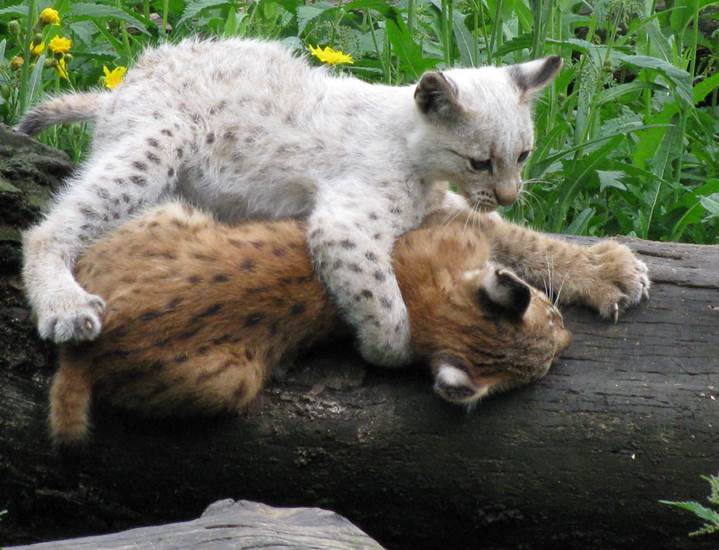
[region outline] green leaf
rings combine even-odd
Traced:
[[[681,99],[687,103],[692,103],[691,78],[689,73],[663,60],[649,56],[639,55],[630,55],[618,53],[617,57],[624,62],[633,66],[657,71],[675,86],[677,94]]]
[[[28,16],[28,6],[21,4],[10,6],[0,9],[0,17],[6,15],[24,17]]]
[[[203,11],[209,8],[217,7],[231,4],[230,0],[193,0],[188,2],[181,18],[176,25],[180,26],[188,20],[198,15]]]
[[[670,210],[671,213],[677,210],[686,210],[679,220],[675,223],[670,236],[670,241],[679,241],[688,227],[701,222],[703,212],[700,198],[715,193],[719,193],[719,179],[711,179],[704,184],[688,193],[686,193]]]
[[[76,20],[95,19],[115,19],[123,21],[127,23],[145,34],[149,34],[143,21],[118,8],[102,4],[78,3],[73,3],[69,15],[72,18]]]
[[[691,512],[701,519],[710,522],[719,522],[719,513],[694,501],[672,501],[660,500],[661,503]]]
[[[308,6],[299,6],[296,13],[298,25],[298,33],[303,34],[307,26],[312,20],[322,15],[324,15],[327,10],[308,5]]]
[[[696,104],[704,100],[706,96],[719,87],[719,71],[694,86],[692,93],[692,97],[694,104]]]
[[[700,202],[702,206],[706,209],[709,214],[705,220],[713,219],[719,217],[719,193],[716,193],[707,197],[700,197]],[[717,518],[719,521],[719,514]]]
[[[602,90],[602,91],[596,101],[597,105],[602,105],[611,102],[616,101],[625,95],[641,91],[641,90],[648,89],[655,91],[667,91],[665,87],[655,83],[642,82],[638,81],[634,81],[629,83],[621,84]]]
[[[423,72],[435,66],[439,60],[424,58],[422,49],[417,43],[413,41],[406,27],[401,18],[397,20],[386,19],[386,26],[387,35],[394,50],[400,61],[400,65],[405,72],[410,74],[413,79],[417,79]]]
[[[237,33],[238,26],[237,11],[235,7],[231,6],[228,11],[228,15],[225,24],[223,32],[223,37],[231,37],[236,35]]]
[[[460,59],[463,65],[468,67],[477,65],[479,60],[473,59],[473,48],[474,38],[465,24],[463,15],[458,10],[453,13],[453,30],[456,44],[460,54]]]
[[[571,222],[564,232],[566,234],[580,235],[584,233],[589,222],[595,213],[595,209],[592,207],[586,207]]]
[[[623,191],[627,191],[626,185],[619,180],[626,175],[621,171],[608,171],[596,170],[600,183],[600,193],[609,187],[619,189]]]

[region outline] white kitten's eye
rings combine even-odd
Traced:
[[[491,159],[483,160],[469,158],[469,162],[470,166],[474,171],[489,171],[491,175],[492,171],[493,172]]]
[[[530,151],[524,151],[519,155],[518,159],[518,163],[521,163],[525,161],[530,153]]]

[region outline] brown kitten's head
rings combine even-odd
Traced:
[[[571,343],[571,334],[565,328],[561,314],[544,293],[530,286],[509,270],[489,263],[481,269],[465,272],[462,280],[449,290],[448,299],[458,304],[448,321],[455,323],[453,328],[434,340],[430,359],[435,382],[434,389],[442,397],[451,402],[470,405],[490,394],[500,392],[538,380],[547,373],[552,363]]]
[[[544,376],[553,362],[570,344],[571,335],[564,327],[562,315],[542,292],[530,286],[511,271],[489,261],[489,246],[482,236],[470,231],[457,234],[457,228],[444,226],[417,230],[398,240],[395,258],[396,273],[410,313],[413,347],[417,357],[429,360],[434,378],[434,389],[443,398],[454,403],[470,405],[487,395],[530,383]]]

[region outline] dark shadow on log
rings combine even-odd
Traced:
[[[245,417],[152,423],[124,415],[100,414],[91,446],[75,457],[57,457],[50,451],[45,426],[47,381],[52,369],[50,351],[35,339],[29,315],[20,297],[17,274],[8,269],[0,279],[0,400],[0,507],[9,513],[0,523],[0,542],[8,544],[100,533],[197,517],[209,503],[221,498],[250,499],[281,506],[318,506],[339,512],[388,548],[483,548],[568,549],[717,548],[716,538],[690,539],[685,534],[698,525],[694,519],[657,503],[661,499],[703,499],[708,490],[700,475],[717,471],[719,450],[719,248],[628,241],[649,265],[654,283],[651,301],[625,314],[615,326],[583,310],[572,310],[565,316],[575,338],[571,348],[545,379],[526,389],[486,401],[470,414],[443,402],[432,393],[428,377],[420,368],[399,373],[370,369],[344,347],[315,353],[266,390],[260,407]]]

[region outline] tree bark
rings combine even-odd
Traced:
[[[654,284],[650,301],[622,316],[618,324],[607,323],[581,308],[567,311],[565,319],[574,336],[573,344],[544,380],[525,389],[484,401],[470,414],[435,397],[428,374],[421,366],[397,373],[368,367],[345,345],[314,352],[267,389],[257,410],[245,416],[153,422],[110,410],[98,411],[91,445],[73,457],[54,455],[46,438],[47,387],[54,360],[51,349],[38,341],[22,298],[16,269],[5,269],[0,280],[0,508],[9,512],[0,522],[0,543],[9,544],[88,535],[196,517],[209,503],[222,498],[249,499],[282,506],[320,506],[342,514],[387,548],[521,548],[528,549],[717,548],[717,537],[687,538],[699,520],[658,503],[658,499],[703,500],[709,488],[699,476],[719,470],[719,247],[626,241],[648,263]]]

